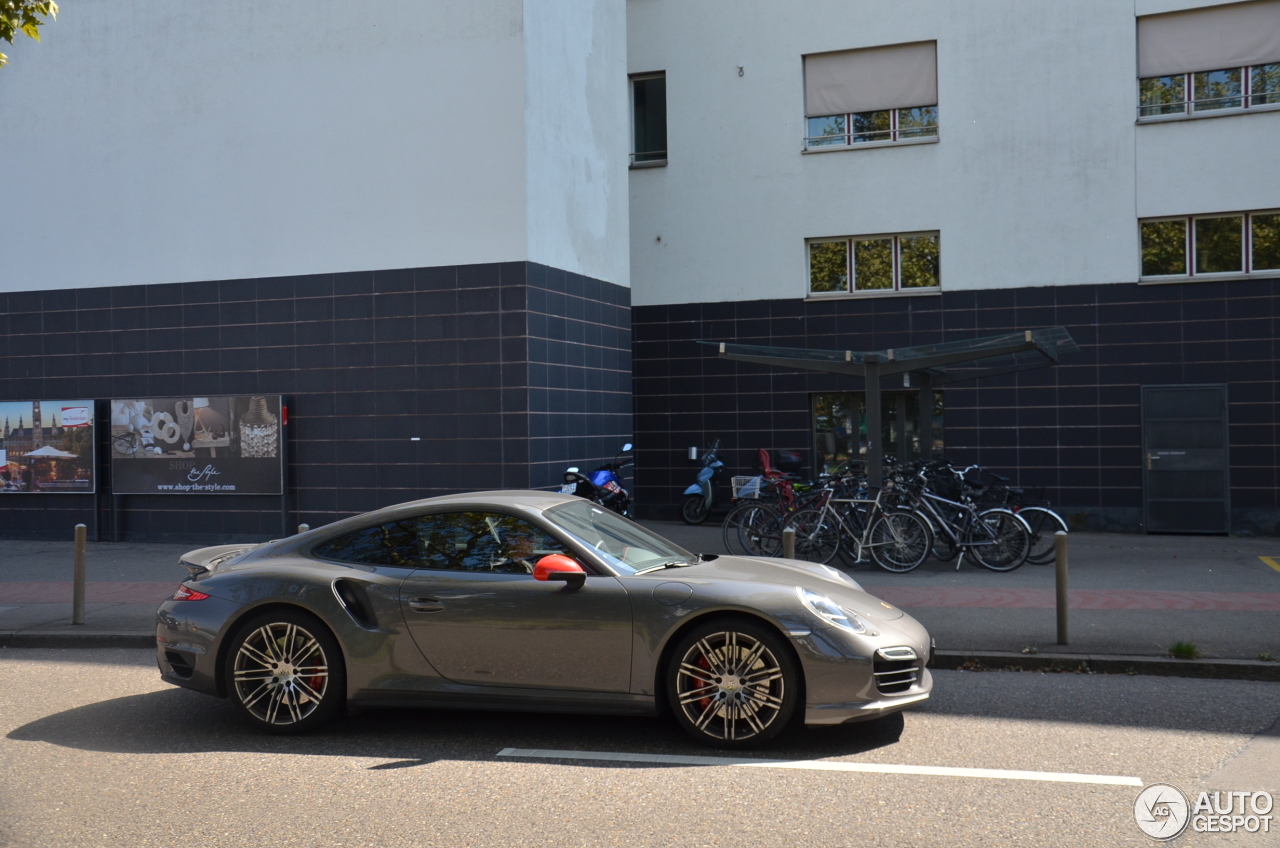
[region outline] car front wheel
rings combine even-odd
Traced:
[[[312,730],[339,714],[345,704],[345,673],[340,647],[326,626],[315,617],[299,610],[272,610],[251,617],[240,626],[229,647],[224,670],[227,692],[241,714],[249,723],[266,732],[278,734],[296,734]]]
[[[701,742],[723,748],[742,749],[764,744],[782,731],[791,721],[802,697],[797,665],[782,638],[768,625],[745,619],[726,619],[707,623],[694,629],[678,643],[667,671],[667,690],[670,704],[680,726]]]

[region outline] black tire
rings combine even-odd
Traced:
[[[762,622],[745,618],[725,618],[702,624],[685,635],[677,645],[665,673],[669,705],[681,727],[700,742],[720,748],[743,749],[765,744],[788,726],[802,707],[803,696],[797,661],[777,631]]]
[[[705,497],[701,495],[692,495],[687,497],[682,506],[682,518],[687,525],[700,525],[706,520],[710,513]]]
[[[787,529],[795,529],[795,555],[796,559],[825,564],[830,562],[836,555],[841,545],[841,529],[836,516],[822,508],[807,508],[796,511],[789,516],[783,528],[783,533]]]
[[[223,669],[224,681],[229,698],[243,719],[259,730],[274,734],[289,735],[309,732],[338,716],[345,710],[346,700],[345,666],[340,646],[325,624],[313,615],[299,609],[275,609],[252,615],[238,627],[228,646]]]
[[[1030,549],[1026,561],[1032,564],[1042,565],[1055,562],[1055,535],[1057,531],[1069,532],[1064,520],[1053,510],[1043,507],[1024,507],[1018,511],[1018,515],[1026,522],[1032,534]]]
[[[971,541],[980,542],[969,549],[980,564],[992,571],[1007,572],[1020,567],[1025,561],[1030,548],[1030,533],[1025,522],[1009,510],[997,508],[981,512],[971,534]]]
[[[891,512],[880,517],[872,527],[870,532],[871,554],[877,565],[889,572],[904,573],[915,569],[927,559],[933,546],[933,536],[928,522],[914,512]]]

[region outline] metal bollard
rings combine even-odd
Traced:
[[[74,548],[73,601],[72,624],[82,626],[85,622],[86,549],[87,527],[83,524],[76,524],[74,532]]]
[[[1068,634],[1068,548],[1067,533],[1063,531],[1056,531],[1054,540],[1055,554],[1057,606],[1057,640],[1060,645],[1069,645]]]
[[[795,528],[790,527],[783,530],[782,535],[782,554],[785,559],[795,559],[795,543],[796,533]]]
[[[311,529],[309,524],[304,523],[300,523],[298,526],[297,534],[302,534],[307,532]]]

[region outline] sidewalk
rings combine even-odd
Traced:
[[[1025,565],[1010,573],[993,573],[967,562],[960,568],[931,560],[908,574],[893,574],[866,563],[846,570],[871,593],[907,610],[930,630],[942,655],[1024,663],[1097,657],[1163,657],[1176,640],[1195,643],[1207,659],[1248,662],[1280,680],[1280,663],[1259,662],[1260,655],[1280,657],[1280,569],[1262,558],[1280,563],[1280,539],[1073,533],[1070,537],[1070,645],[1057,646],[1054,566]],[[72,543],[6,542],[0,557],[0,645],[39,644],[151,644],[155,608],[187,576],[177,560],[189,545],[98,542],[89,546],[87,557],[86,625],[71,626]],[[648,527],[697,553],[726,553],[715,516],[707,525],[693,528],[677,522],[646,522]]]

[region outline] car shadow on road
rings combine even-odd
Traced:
[[[427,709],[364,708],[315,732],[299,736],[266,735],[242,723],[229,703],[176,688],[106,700],[59,712],[18,727],[6,736],[11,741],[39,742],[88,751],[129,754],[176,754],[218,752],[356,757],[378,760],[367,767],[376,770],[412,767],[443,760],[492,761],[504,747],[695,756],[730,754],[698,744],[681,730],[669,716],[630,717]],[[872,722],[827,728],[792,728],[762,748],[730,755],[773,759],[807,759],[850,756],[894,745],[904,731],[901,714]],[[588,766],[603,768],[670,768],[665,764],[595,761]]]

